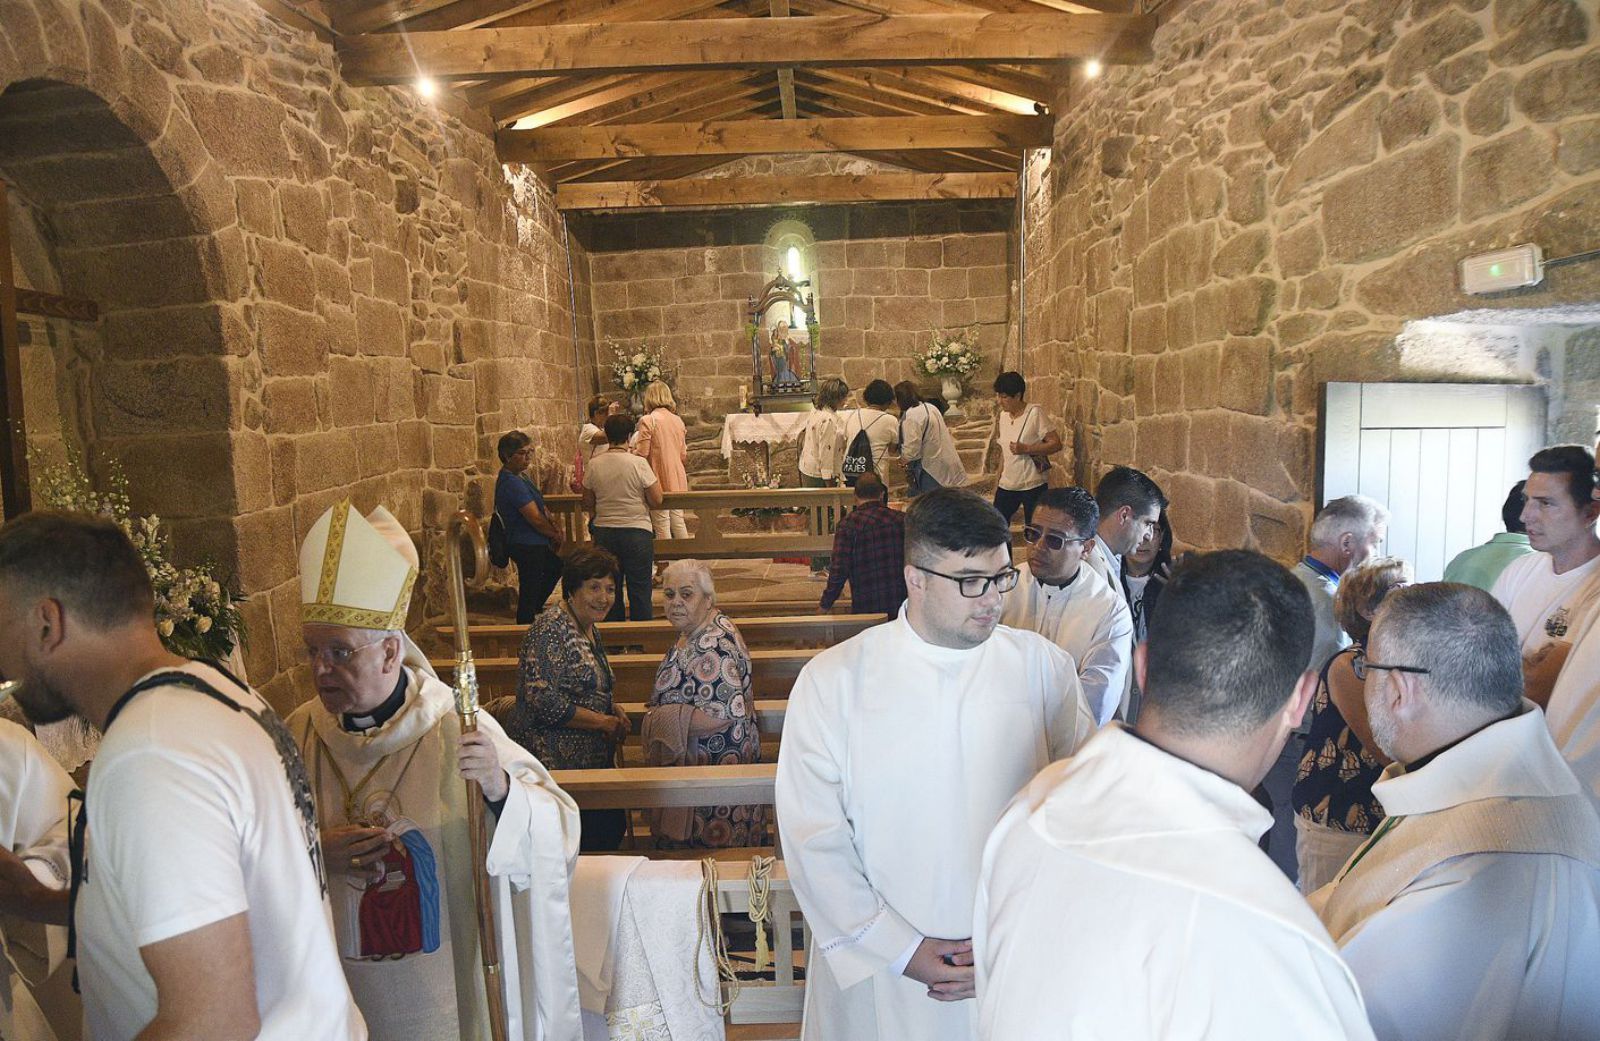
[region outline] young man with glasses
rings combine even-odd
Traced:
[[[1134,626],[1128,605],[1084,559],[1094,542],[1100,513],[1094,498],[1081,487],[1048,489],[1039,498],[1031,521],[1022,532],[1032,551],[1028,562],[1020,566],[1017,586],[1005,595],[1002,623],[1039,633],[1072,656],[1087,703],[1101,725],[1110,721],[1128,693]]]
[[[972,958],[973,904],[982,842],[1010,798],[1039,768],[1074,751],[1094,728],[1071,659],[1038,634],[999,626],[1002,598],[1016,583],[1006,524],[990,504],[968,490],[937,489],[921,495],[907,511],[905,548],[907,603],[898,617],[819,654],[802,671],[791,694],[777,771],[776,802],[788,872],[816,942],[808,973],[802,1037],[814,1041],[969,1040],[975,1037]]]
[[[444,1038],[485,1041],[491,1036],[479,945],[473,937],[474,887],[484,869],[501,939],[503,996],[513,1024],[511,1041],[576,1041],[582,1034],[568,910],[568,863],[577,854],[580,824],[576,807],[532,754],[509,739],[495,717],[480,711],[477,731],[463,735],[451,688],[402,630],[419,570],[416,547],[398,521],[381,506],[365,518],[345,499],[331,508],[312,526],[301,549],[302,637],[316,696],[288,716],[288,728],[309,770],[309,796],[316,804],[344,977],[375,1038]],[[465,779],[477,784],[489,837],[486,864],[474,864]]]
[[[1375,617],[1366,651],[1352,665],[1364,679],[1366,710],[1377,745],[1392,761],[1372,790],[1388,816],[1333,881],[1310,899],[1360,983],[1375,1032],[1379,1038],[1448,1038],[1469,1041],[1534,1038],[1569,1041],[1600,1036],[1600,989],[1588,983],[1600,975],[1600,819],[1552,740],[1541,711],[1523,697],[1522,661],[1513,619],[1487,592],[1460,584],[1431,583],[1392,591]]]

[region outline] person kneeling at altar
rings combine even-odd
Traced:
[[[316,696],[289,716],[288,725],[305,760],[321,827],[335,929],[344,971],[374,1041],[443,1038],[483,1041],[491,1036],[475,909],[475,882],[485,870],[497,928],[509,1039],[575,1041],[582,1036],[567,891],[580,837],[576,807],[534,756],[510,740],[489,713],[479,712],[477,732],[463,734],[452,691],[402,630],[417,573],[418,553],[402,526],[381,506],[365,519],[345,499],[314,523],[301,549],[302,636]],[[467,798],[483,798],[488,863],[473,863]],[[476,782],[482,794],[469,795],[464,781]]]
[[[762,754],[754,707],[750,656],[734,623],[717,608],[712,573],[703,562],[682,559],[666,567],[663,584],[667,620],[680,635],[659,666],[641,736],[650,765],[726,765],[759,763]],[[651,832],[657,847],[748,847],[767,844],[767,809],[759,805],[657,809],[651,813]]]

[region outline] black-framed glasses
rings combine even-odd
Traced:
[[[917,565],[912,565],[926,573],[956,582],[962,596],[971,599],[979,598],[986,594],[992,584],[999,593],[1010,592],[1017,584],[1020,573],[1015,567],[1009,567],[1000,573],[991,575],[957,576],[943,573]]]
[[[1052,552],[1059,552],[1072,543],[1087,543],[1095,536],[1077,537],[1071,537],[1055,532],[1046,532],[1039,528],[1031,525],[1023,527],[1022,534],[1024,542],[1029,545],[1035,545],[1041,542]]]
[[[1423,675],[1431,674],[1431,670],[1427,668],[1407,665],[1393,664],[1385,664],[1373,662],[1368,659],[1364,650],[1357,650],[1351,661],[1352,670],[1357,679],[1364,682],[1367,677],[1368,670],[1378,670],[1400,672]]]

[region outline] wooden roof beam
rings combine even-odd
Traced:
[[[354,86],[411,83],[420,75],[448,81],[510,75],[560,75],[688,69],[925,65],[1007,63],[1051,63],[1091,58],[1110,63],[1147,61],[1156,20],[1149,16],[1068,14],[1048,11],[1039,14],[835,15],[812,17],[801,34],[782,19],[740,17],[683,21],[612,22],[394,34],[369,34],[342,39],[337,46],[346,80]]]
[[[606,126],[547,127],[535,130],[503,130],[496,136],[498,158],[503,162],[544,162],[625,157],[821,153],[871,149],[882,150],[1016,149],[1047,146],[1051,140],[1051,119],[1041,116],[893,116],[883,117],[642,123]]]
[[[654,209],[763,206],[941,199],[1009,198],[1015,195],[1017,177],[1009,173],[926,174],[918,173],[844,176],[765,176],[619,182],[570,182],[557,185],[556,208],[563,210]]]

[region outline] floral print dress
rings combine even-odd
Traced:
[[[658,670],[649,707],[684,703],[704,713],[727,721],[726,727],[711,734],[690,739],[688,765],[758,764],[761,757],[760,737],[754,713],[750,656],[733,623],[718,610],[692,634],[668,652]],[[761,846],[767,844],[768,809],[763,805],[700,807],[694,811],[689,845],[711,847]]]

